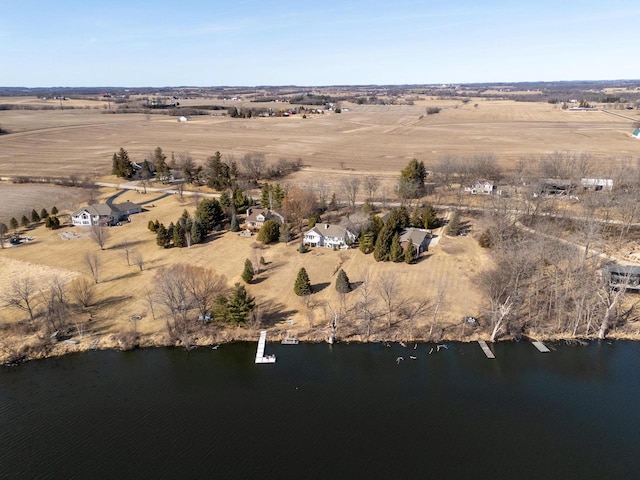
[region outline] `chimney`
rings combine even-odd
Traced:
[[[324,227],[326,229],[330,228],[329,227],[329,224],[325,224]]]

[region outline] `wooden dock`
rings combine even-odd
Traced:
[[[494,354],[490,349],[487,344],[485,340],[479,340],[478,343],[487,357],[487,358],[491,359],[495,359],[495,355]]]
[[[549,348],[544,345],[545,344],[539,341],[533,341],[532,343],[540,352],[544,353],[548,353],[550,352]]]
[[[271,363],[275,363],[276,359],[275,355],[269,355],[265,356],[264,354],[266,343],[266,339],[267,331],[261,331],[258,343],[255,361],[256,364]]]

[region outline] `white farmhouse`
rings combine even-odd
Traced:
[[[127,202],[111,206],[106,204],[94,204],[84,207],[72,214],[72,222],[74,226],[79,226],[88,227],[94,225],[113,225],[122,220],[127,219],[129,215],[141,212],[141,207],[133,202],[127,201]]]

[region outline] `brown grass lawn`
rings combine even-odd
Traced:
[[[374,279],[393,274],[398,277],[403,299],[433,299],[441,283],[446,285],[447,291],[442,317],[443,325],[460,325],[463,315],[477,315],[481,307],[481,296],[474,282],[474,275],[489,264],[488,258],[471,237],[445,238],[415,265],[380,263],[356,250],[337,252],[325,249],[314,249],[304,255],[297,252],[297,243],[268,246],[257,249],[254,239],[240,237],[234,233],[221,233],[207,243],[183,249],[161,249],[155,245],[155,236],[147,230],[147,221],[157,219],[166,224],[177,218],[185,207],[192,211],[193,206],[181,204],[176,197],[169,197],[155,203],[155,207],[132,217],[132,223],[111,228],[106,250],[101,251],[85,231],[75,226],[52,232],[41,226],[28,232],[36,239],[32,242],[0,251],[0,268],[3,273],[0,294],[6,293],[14,279],[24,275],[33,276],[44,288],[52,276],[59,275],[66,279],[88,274],[82,260],[85,252],[97,252],[102,264],[98,286],[99,300],[90,329],[101,336],[103,345],[114,344],[109,335],[131,331],[131,315],[140,315],[144,318],[138,322],[138,332],[150,335],[164,335],[166,331],[163,318],[152,319],[144,294],[146,289],[152,289],[153,278],[158,269],[177,263],[185,263],[208,267],[226,276],[229,286],[239,282],[245,259],[258,259],[261,255],[267,263],[265,270],[258,275],[254,284],[248,286],[265,316],[264,325],[281,332],[291,328],[304,338],[324,339],[331,309],[322,304],[338,308],[340,300],[334,286],[336,268],[339,262],[356,286],[368,269]],[[293,291],[294,280],[300,267],[306,267],[316,292],[312,297],[311,315]],[[141,273],[136,266],[128,267],[119,246],[125,238],[145,257],[145,268]],[[340,324],[340,333],[356,340],[362,332],[353,318]],[[4,308],[0,316],[5,321],[14,321],[26,315],[18,310]],[[398,325],[380,336],[395,338],[406,337],[406,325]],[[346,296],[348,307],[360,301],[361,292],[357,288]],[[77,231],[82,237],[64,241],[59,234],[64,231]],[[426,318],[415,329],[416,337],[426,336]],[[141,196],[129,191],[118,199],[136,201]],[[81,342],[86,348],[96,336],[88,334]],[[378,320],[380,330],[384,321]]]
[[[530,103],[501,100],[475,99],[466,104],[451,100],[430,100],[411,106],[349,106],[350,111],[338,114],[313,115],[309,117],[234,119],[215,116],[195,116],[191,122],[178,123],[175,117],[142,114],[110,115],[95,109],[43,111],[0,111],[0,125],[14,133],[0,137],[0,177],[21,174],[62,176],[74,174],[94,176],[110,173],[112,153],[121,147],[127,149],[134,160],[142,159],[159,145],[167,152],[187,152],[200,161],[217,150],[239,158],[246,153],[262,153],[274,161],[281,157],[302,159],[305,165],[327,172],[346,169],[358,172],[388,172],[394,175],[413,157],[423,160],[428,165],[443,155],[494,154],[508,169],[519,157],[542,155],[558,151],[584,152],[600,159],[634,157],[640,154],[640,143],[631,137],[634,122],[600,112],[570,112],[546,103]],[[443,110],[437,115],[426,115],[426,106],[440,106]],[[636,110],[624,114],[640,119]]]

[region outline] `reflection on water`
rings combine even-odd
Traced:
[[[407,478],[541,478],[636,478],[640,468],[640,381],[636,372],[640,362],[640,345],[628,342],[591,344],[587,347],[552,345],[553,353],[541,354],[529,343],[495,345],[496,360],[487,360],[477,344],[451,344],[449,349],[428,355],[432,345],[403,348],[398,345],[268,345],[268,351],[278,356],[276,365],[254,365],[255,345],[243,343],[192,351],[162,349],[131,352],[94,352],[0,369],[0,478],[122,478],[135,476],[146,478],[328,478]]]

